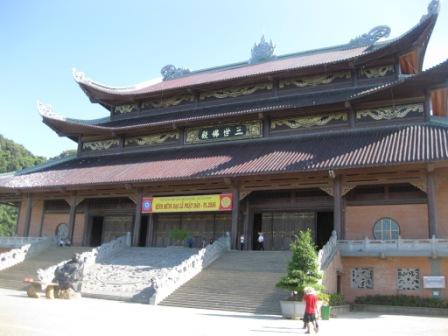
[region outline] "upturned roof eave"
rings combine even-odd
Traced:
[[[416,47],[412,44],[419,39],[423,34],[428,36],[422,40],[423,46],[421,55],[423,55],[438,16],[437,12],[429,15],[411,29],[395,39],[379,44],[379,47],[366,53],[337,61],[314,64],[308,66],[278,70],[271,72],[257,73],[253,75],[238,77],[201,83],[188,86],[176,87],[168,90],[163,88],[149,93],[145,92],[141,92],[141,87],[137,90],[132,87],[126,88],[114,88],[99,84],[91,80],[83,80],[78,82],[83,91],[85,92],[92,102],[97,102],[106,105],[111,105],[111,101],[122,102],[129,102],[141,99],[148,96],[162,92],[184,90],[189,89],[193,89],[215,83],[224,83],[228,85],[232,82],[244,79],[255,78],[261,78],[291,71],[300,70],[305,71],[309,69],[316,70],[320,68],[327,70],[331,67],[341,66],[345,64],[351,67],[355,64],[361,64],[379,57],[384,57],[406,51]],[[333,48],[341,48],[347,47],[347,45],[342,45]],[[421,70],[423,58],[418,66]],[[322,50],[328,50],[331,48],[326,48]],[[189,76],[197,75],[194,73]],[[203,73],[198,71],[199,74]],[[275,62],[275,60],[269,62]]]

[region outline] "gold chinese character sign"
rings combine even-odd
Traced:
[[[262,126],[261,121],[251,121],[238,124],[231,124],[214,126],[210,126],[191,128],[186,130],[186,138],[185,142],[189,144],[210,142],[234,140],[249,138],[256,138],[262,136]]]

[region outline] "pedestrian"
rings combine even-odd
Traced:
[[[305,325],[307,330],[306,333],[309,334],[310,332],[310,323],[312,323],[314,328],[314,330],[317,334],[319,328],[316,317],[317,313],[317,296],[313,288],[307,286],[304,290],[305,311],[304,318],[304,327]]]
[[[240,250],[243,251],[244,249],[245,242],[245,238],[244,234],[241,234],[240,239]]]
[[[264,239],[263,232],[258,232],[258,239],[257,239],[259,246],[259,250],[263,250],[264,252]]]

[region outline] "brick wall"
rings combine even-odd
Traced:
[[[57,226],[62,223],[64,223],[68,225],[69,219],[69,212],[65,212],[67,213],[46,213],[44,217],[42,234],[47,236],[52,237],[55,235]]]
[[[373,227],[376,221],[383,217],[389,217],[397,221],[400,227],[400,234],[402,238],[412,239],[423,238],[428,238],[428,223],[427,208],[426,204],[411,204],[407,205],[389,205],[367,206],[347,206],[345,212],[345,235],[346,239],[358,240],[367,237],[374,240],[373,233]]]
[[[384,259],[369,257],[342,257],[343,272],[341,282],[341,289],[347,301],[352,302],[358,296],[382,294],[387,295],[395,295],[399,294],[410,295],[414,295],[426,297],[431,297],[432,293],[431,289],[423,289],[423,276],[431,275],[431,266],[430,259],[426,257],[388,257]],[[397,268],[419,268],[420,272],[420,290],[397,290]],[[372,267],[374,276],[373,283],[373,289],[364,289],[352,288],[351,283],[352,269],[358,267]],[[448,278],[448,258],[440,258],[442,275]],[[442,290],[442,297],[448,300],[448,289]]]

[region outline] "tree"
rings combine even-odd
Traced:
[[[302,300],[305,287],[312,287],[316,289],[321,289],[321,286],[319,282],[322,276],[319,270],[317,254],[311,231],[309,230],[299,232],[295,240],[291,243],[290,248],[292,252],[292,258],[288,266],[288,274],[277,283],[277,287],[288,289],[291,293],[291,299],[296,300]]]
[[[14,141],[7,139],[0,135],[0,173],[2,173],[19,170],[40,164],[45,162],[46,158],[39,156],[35,156],[23,146],[15,143]],[[11,205],[0,204],[0,236],[10,236],[15,234],[15,229],[18,211],[16,207]]]

